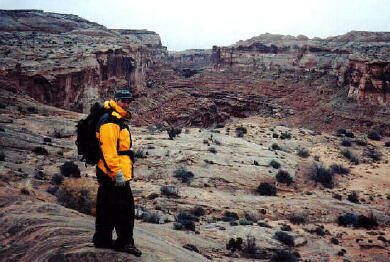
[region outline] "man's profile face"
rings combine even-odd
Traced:
[[[118,101],[118,105],[122,107],[124,109],[128,109],[132,100],[127,98],[123,98],[125,99],[119,99]]]

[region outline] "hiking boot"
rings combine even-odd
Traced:
[[[142,252],[133,245],[129,244],[122,247],[116,247],[115,250],[119,252],[123,252],[135,255],[136,257],[140,257],[142,254]]]

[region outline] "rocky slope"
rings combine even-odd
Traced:
[[[214,129],[189,128],[173,140],[168,139],[167,133],[157,128],[131,128],[137,159],[135,167],[135,178],[132,184],[138,218],[135,233],[136,242],[145,254],[136,260],[133,256],[95,248],[90,244],[95,218],[58,205],[69,205],[71,201],[61,198],[61,189],[54,193],[55,179],[65,161],[72,161],[78,165],[81,171],[81,178],[71,178],[60,184],[59,188],[83,183],[88,182],[88,192],[93,198],[96,193],[96,181],[93,167],[86,167],[79,161],[74,143],[75,123],[84,115],[41,104],[22,93],[16,94],[6,90],[0,93],[0,144],[1,148],[0,183],[0,261],[52,261],[56,260],[77,261],[105,261],[109,259],[117,261],[252,261],[268,261],[282,250],[291,250],[299,252],[302,261],[388,261],[390,249],[389,212],[389,197],[385,190],[389,187],[388,168],[389,148],[384,146],[384,141],[368,140],[364,146],[364,136],[355,133],[353,139],[351,134],[340,132],[337,136],[281,126],[274,120],[256,116],[243,119],[234,118],[230,124]],[[310,179],[313,162],[328,167],[335,163],[351,170],[347,175],[335,174],[333,188],[327,188]],[[367,215],[372,213],[376,218],[378,225],[369,228],[340,226],[336,218],[347,213]],[[192,230],[175,230],[180,212],[199,214]],[[255,191],[263,181],[276,186],[276,196],[261,195]],[[187,184],[174,176],[181,167],[194,175]],[[290,185],[275,180],[280,169],[289,173],[294,181]],[[227,249],[227,244],[232,239],[243,238],[242,251]],[[355,164],[343,156],[342,151],[348,148],[361,161]],[[161,189],[169,185],[177,189],[177,196],[169,196]],[[89,206],[78,192],[74,196],[81,198],[77,208]],[[350,141],[350,147],[339,145],[344,140]],[[357,191],[358,200],[351,198],[347,197]],[[279,163],[280,167],[269,165],[272,160]],[[237,138],[236,129],[245,131]],[[282,227],[286,235],[279,237]],[[203,213],[193,213],[195,207]],[[226,217],[229,211],[233,218]],[[304,149],[308,154],[299,153]]]

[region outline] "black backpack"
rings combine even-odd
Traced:
[[[104,108],[101,104],[96,102],[97,103],[93,104],[90,110],[90,114],[84,119],[79,120],[77,126],[77,138],[76,143],[78,151],[78,155],[82,155],[82,161],[85,161],[86,164],[95,165],[97,164],[102,156],[98,139],[96,137],[97,126],[101,118],[104,114],[112,111],[112,110]]]

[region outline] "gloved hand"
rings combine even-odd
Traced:
[[[115,175],[115,186],[125,186],[125,179],[123,174],[121,170]]]

